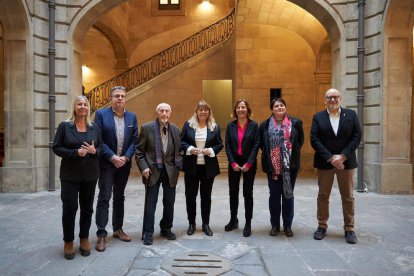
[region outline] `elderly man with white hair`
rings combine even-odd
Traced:
[[[171,230],[173,225],[174,207],[177,181],[182,164],[182,158],[180,154],[180,131],[178,127],[168,122],[171,114],[171,106],[166,103],[161,103],[156,107],[157,119],[151,122],[142,125],[135,153],[135,158],[139,169],[142,175],[143,182],[146,186],[146,191],[143,230],[143,241],[144,245],[151,245],[153,242],[154,224],[156,207],[158,198],[159,189],[162,183],[163,193],[163,215],[160,221],[160,235],[169,240],[175,240],[176,236]]]

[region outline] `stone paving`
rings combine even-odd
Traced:
[[[404,275],[414,275],[414,195],[380,195],[372,193],[355,193],[356,203],[356,232],[359,242],[354,245],[347,244],[343,238],[341,205],[338,189],[333,189],[331,199],[331,216],[329,222],[328,236],[323,241],[316,241],[311,237],[316,227],[316,207],[317,185],[314,179],[298,179],[295,192],[295,216],[293,225],[294,237],[288,239],[282,233],[275,237],[269,236],[268,188],[266,178],[258,177],[255,183],[254,198],[254,212],[252,224],[252,236],[246,238],[241,235],[244,224],[243,200],[240,194],[239,221],[239,229],[229,232],[224,232],[224,226],[229,220],[229,210],[227,181],[225,177],[217,177],[213,189],[211,221],[210,226],[214,233],[212,237],[205,236],[201,229],[201,222],[199,208],[197,216],[197,232],[192,236],[186,236],[186,230],[188,225],[186,217],[183,177],[179,179],[175,209],[175,217],[173,230],[177,235],[177,241],[168,241],[159,236],[158,222],[161,216],[162,204],[160,199],[156,215],[157,223],[153,246],[142,246],[141,236],[144,189],[138,177],[132,177],[127,187],[126,197],[125,232],[132,236],[133,241],[126,243],[109,237],[107,251],[100,253],[93,249],[89,257],[82,257],[77,249],[74,260],[68,261],[63,258],[63,246],[61,224],[61,210],[60,191],[25,194],[0,194],[0,275],[172,275],[165,269],[176,259],[181,259],[182,254],[205,253],[223,260],[228,265],[222,275]],[[94,247],[96,240],[96,227],[93,223],[90,234],[90,239]],[[79,244],[78,238],[75,242],[77,248]],[[181,274],[178,268],[176,274]],[[211,270],[209,275],[215,274]]]

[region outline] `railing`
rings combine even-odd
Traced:
[[[91,113],[95,111],[106,104],[110,101],[110,89],[114,86],[124,86],[128,91],[154,78],[185,61],[206,50],[226,40],[230,37],[234,29],[235,9],[225,18],[215,23],[193,35],[182,41],[159,53],[106,82],[99,85],[89,91],[86,95],[91,105]]]

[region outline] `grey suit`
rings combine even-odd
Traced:
[[[144,212],[144,227],[143,231],[145,235],[153,235],[154,229],[154,219],[159,190],[161,183],[163,188],[163,204],[164,206],[163,217],[160,222],[161,231],[170,230],[173,224],[173,220],[175,197],[175,189],[177,182],[181,165],[181,156],[177,156],[176,152],[180,149],[180,130],[173,124],[168,123],[168,139],[167,150],[162,156],[162,168],[158,168],[156,162],[156,136],[154,131],[160,131],[159,128],[154,128],[155,121],[142,125],[138,139],[138,143],[135,152],[135,156],[138,167],[141,172],[148,168],[151,170],[151,175],[146,183],[146,208]]]

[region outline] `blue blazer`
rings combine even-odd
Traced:
[[[103,152],[101,160],[101,168],[103,167],[114,166],[109,160],[113,155],[116,155],[117,149],[117,140],[115,124],[113,111],[111,107],[96,111],[94,122],[102,131],[103,147]],[[131,160],[134,154],[138,139],[138,124],[137,119],[135,114],[131,112],[125,111],[124,116],[125,125],[124,138],[124,142],[121,156],[127,157],[130,161],[124,166],[131,166]]]
[[[257,166],[256,165],[256,158],[258,153],[259,145],[259,137],[258,126],[257,122],[249,119],[246,128],[242,141],[242,149],[244,160],[248,163],[253,167]],[[232,163],[236,162],[237,153],[238,149],[238,124],[237,119],[227,124],[225,140],[225,148],[228,159],[229,165],[230,169]]]
[[[333,167],[328,161],[333,155],[342,154],[346,157],[346,161],[344,163],[345,169],[352,169],[358,166],[355,152],[361,140],[362,133],[358,117],[355,111],[341,107],[341,111],[337,135],[334,132],[330,122],[329,115],[326,109],[315,114],[313,117],[310,136],[310,142],[315,151],[314,160],[314,168],[325,170],[332,169]]]
[[[204,156],[205,161],[206,179],[213,178],[220,173],[219,165],[217,155],[224,147],[220,134],[220,127],[217,125],[213,131],[207,129],[207,136],[205,146],[205,148],[212,148],[216,155],[213,157]],[[183,156],[183,165],[182,170],[186,173],[192,175],[196,175],[197,167],[197,155],[186,155],[187,149],[191,146],[196,147],[195,136],[195,129],[190,127],[188,121],[184,124],[181,134],[181,149],[184,151]]]

